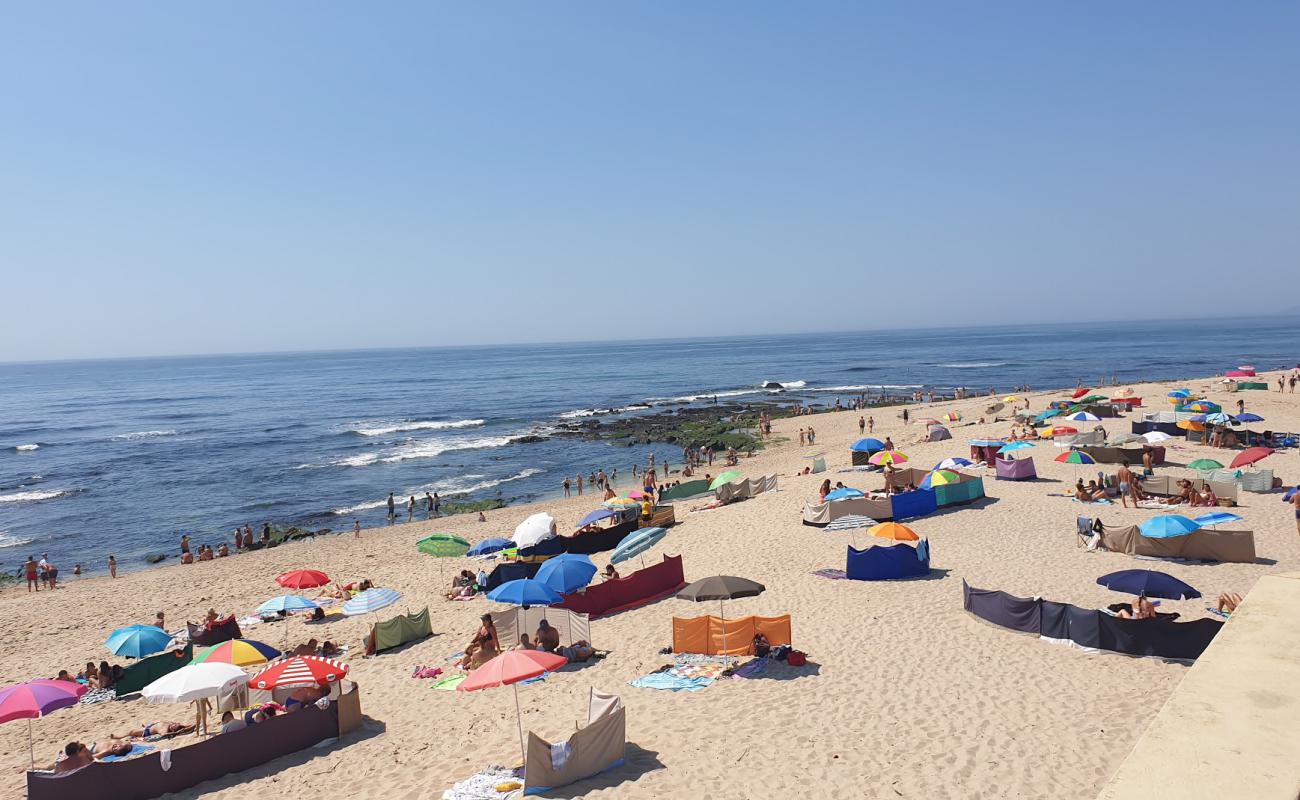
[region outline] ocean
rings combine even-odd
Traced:
[[[389,490],[401,498],[436,490],[446,499],[530,501],[558,494],[563,476],[617,468],[622,476],[652,451],[677,463],[681,448],[666,446],[633,448],[566,437],[511,444],[518,436],[544,436],[558,424],[605,411],[630,414],[669,404],[782,399],[832,405],[862,392],[929,390],[1071,387],[1114,375],[1122,382],[1212,375],[1248,362],[1264,370],[1295,365],[1300,319],[1270,318],[984,327],[577,344],[526,345],[0,364],[0,569],[11,572],[30,554],[47,553],[66,575],[77,562],[90,572],[103,572],[111,552],[122,570],[143,568],[150,553],[176,554],[181,533],[214,546],[246,522],[350,530],[354,518],[366,525],[382,524]],[[1062,316],[1086,316],[1062,301]],[[782,383],[780,393],[762,386]]]

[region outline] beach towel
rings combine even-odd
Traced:
[[[93,689],[89,691],[80,698],[79,703],[90,705],[115,700],[117,695],[115,689]]]
[[[838,531],[854,529],[873,526],[878,524],[877,520],[867,516],[850,514],[836,519],[825,526],[824,530],[829,531]]]
[[[459,674],[444,678],[432,684],[433,689],[446,691],[455,691],[458,686],[468,677],[464,674]]]
[[[814,571],[812,574],[816,576],[831,579],[847,579],[847,574],[844,570],[833,568],[825,568]]]
[[[710,686],[713,682],[712,678],[688,678],[672,675],[666,672],[651,673],[651,674],[631,681],[630,685],[639,688],[643,688],[676,691],[698,692]]]
[[[443,800],[496,800],[516,796],[517,789],[522,788],[523,774],[522,767],[516,770],[492,765],[448,789],[442,795]],[[496,786],[518,784],[517,788],[506,791],[497,791]]]
[[[757,658],[736,669],[732,674],[733,679],[745,679],[754,678],[760,675],[766,668],[770,664],[770,660],[766,658]]]
[[[131,750],[127,753],[123,755],[111,755],[98,759],[104,762],[110,762],[123,761],[152,751],[156,748],[152,745],[140,744],[133,744]]]

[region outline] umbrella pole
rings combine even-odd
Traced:
[[[725,625],[725,619],[724,602],[720,597],[720,614],[723,644],[723,650],[722,654],[725,664],[725,660],[727,657],[727,637]]]
[[[34,748],[31,718],[28,718],[29,748],[29,753],[31,764],[31,768],[34,772]]]
[[[514,697],[516,705],[517,717],[517,721],[521,750],[521,763],[526,767],[526,756],[524,736],[522,729],[521,712],[518,698],[517,683],[513,683],[512,687],[514,691]]]

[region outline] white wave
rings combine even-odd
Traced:
[[[471,494],[493,488],[502,484],[541,474],[543,470],[535,468],[530,468],[505,478],[482,481],[483,475],[479,474],[466,475],[450,482],[429,484],[417,490],[398,493],[399,499],[416,495],[417,501],[422,500],[422,494],[426,491],[436,491],[443,497]],[[386,506],[387,498],[365,502],[332,511],[334,515],[345,516]],[[472,480],[477,482],[465,483]]]
[[[443,421],[405,421],[371,427],[362,427],[351,429],[356,433],[363,436],[371,437],[388,435],[396,433],[423,430],[434,430],[455,429],[480,426],[486,422],[482,419],[473,419],[471,420]]]
[[[72,493],[65,490],[46,490],[44,491],[25,491],[8,494],[0,495],[0,503],[37,502],[54,499]]]
[[[768,381],[764,380],[760,384],[761,387],[765,387],[772,383],[778,383],[783,389],[796,389],[803,388],[807,385],[805,381],[801,380],[789,382]]]
[[[667,398],[652,398],[646,401],[651,404],[658,403],[677,403],[681,402],[692,403],[701,400],[710,400],[715,397],[722,398],[764,393],[775,391],[770,389],[756,388],[747,389],[711,392]]]
[[[21,538],[11,535],[6,532],[0,531],[0,549],[24,545],[31,543],[33,539]]]
[[[110,438],[113,441],[133,441],[160,438],[178,435],[178,431],[171,429],[166,430],[156,430],[132,432],[116,435]]]
[[[371,452],[336,458],[321,464],[305,463],[300,464],[294,469],[310,469],[339,466],[346,467],[358,467],[378,463],[380,455],[376,453]]]
[[[513,437],[505,436],[458,440],[439,440],[413,441],[387,456],[379,459],[383,463],[399,463],[407,460],[439,457],[442,453],[459,450],[493,448],[507,445]]]
[[[965,363],[960,362],[956,363],[946,363],[935,365],[942,368],[959,369],[971,369],[992,368],[1006,366],[1007,362],[971,362]]]
[[[38,450],[41,445],[33,443],[34,444],[23,444],[15,446],[13,450],[20,452],[28,452]]]
[[[616,414],[639,410],[648,410],[651,406],[647,403],[634,403],[627,406],[616,408],[604,408],[576,409],[558,414],[557,417],[561,419],[572,419],[603,415]]]
[[[923,387],[920,384],[908,385],[874,384],[869,385],[853,385],[826,387],[815,387],[809,390],[813,392],[860,392],[873,390],[892,389],[919,389]]]

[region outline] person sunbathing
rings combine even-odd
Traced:
[[[128,741],[101,741],[88,746],[83,743],[74,741],[69,743],[65,746],[63,756],[50,765],[42,769],[46,771],[52,771],[58,774],[74,771],[109,756],[124,756],[130,753],[133,747],[132,743]]]
[[[563,656],[571,663],[584,662],[590,659],[596,652],[594,648],[585,640],[580,640],[571,645],[558,648],[557,653]]]
[[[761,658],[765,657],[771,652],[771,646],[769,640],[762,632],[757,632],[753,638],[753,647],[755,656]]]
[[[1157,614],[1154,606],[1147,598],[1145,594],[1141,594],[1131,603],[1130,610],[1122,610],[1117,613],[1117,617],[1124,619],[1132,619],[1139,620],[1156,618]]]
[[[328,687],[312,686],[300,688],[291,693],[285,704],[286,710],[291,712],[313,703],[329,695],[330,691]]]
[[[310,638],[306,643],[299,645],[292,650],[290,656],[313,656],[317,655],[317,649],[319,645],[318,640],[314,638]]]
[[[525,633],[520,635],[519,643],[512,649],[515,650],[531,650],[535,649],[527,634]]]
[[[550,626],[547,620],[542,619],[534,637],[536,644],[536,649],[553,653],[560,647],[560,638],[557,630]]]
[[[168,736],[187,733],[193,730],[196,725],[164,721],[146,724],[139,728],[130,730],[124,735],[110,734],[110,739],[116,740],[145,739],[156,735]]]
[[[317,654],[322,657],[330,658],[334,658],[343,654],[343,650],[339,646],[332,642],[327,640],[321,646]]]
[[[466,669],[489,660],[499,652],[499,640],[491,614],[484,613],[480,619],[482,624],[472,640],[466,647],[464,656],[455,665],[460,668]]]

